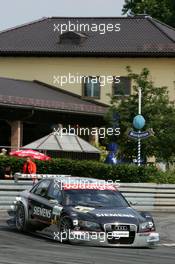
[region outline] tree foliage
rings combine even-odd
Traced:
[[[125,0],[125,3],[122,10],[123,12],[123,14],[125,14],[129,11],[131,11],[135,14],[141,14],[145,13],[173,27],[175,27],[175,1],[173,0]]]
[[[142,131],[153,129],[154,135],[148,138],[141,141],[142,145],[142,157],[151,156],[155,156],[159,159],[163,159],[169,161],[175,154],[175,110],[174,103],[169,101],[168,91],[167,87],[159,87],[155,86],[151,78],[149,70],[146,68],[143,69],[140,74],[133,73],[130,67],[127,67],[128,74],[129,78],[131,78],[133,86],[133,94],[127,97],[123,96],[119,98],[115,96],[111,97],[111,105],[108,112],[106,116],[108,123],[111,123],[111,119],[109,117],[115,111],[119,113],[120,117],[120,125],[121,133],[119,137],[115,139],[120,147],[120,153],[125,155],[128,159],[132,159],[137,156],[137,141],[133,140],[128,137],[128,133],[129,129],[133,129],[132,126],[133,118],[137,115],[138,111],[138,87],[142,87],[142,114],[146,120],[146,124]]]

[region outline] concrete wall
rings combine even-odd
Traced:
[[[139,73],[143,67],[147,67],[151,71],[152,79],[157,86],[168,86],[170,93],[170,99],[175,101],[175,58],[65,58],[26,58],[0,57],[0,77],[5,77],[21,79],[26,80],[32,80],[36,79],[43,82],[53,85],[54,76],[61,76],[71,74],[77,76],[127,76],[126,66],[131,66],[134,72]],[[56,82],[55,86],[56,85],[60,87],[77,94],[82,95],[82,84],[66,84],[62,87]],[[107,103],[109,102],[109,98],[106,94],[112,92],[112,84],[107,84],[101,87],[101,96],[100,101]]]

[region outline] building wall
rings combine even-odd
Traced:
[[[26,58],[0,57],[0,77],[5,77],[21,79],[26,80],[38,80],[53,85],[60,87],[77,94],[82,95],[82,84],[78,83],[71,84],[67,83],[62,86],[57,83],[59,82],[54,83],[54,77],[63,76],[68,76],[70,72],[70,74],[76,76],[127,76],[126,66],[130,66],[134,72],[139,73],[143,67],[147,67],[151,72],[152,79],[157,86],[168,86],[170,93],[170,99],[175,101],[175,58]],[[109,97],[105,95],[112,92],[112,84],[107,84],[101,87],[101,96],[100,101],[105,103],[109,103]]]

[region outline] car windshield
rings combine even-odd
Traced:
[[[88,190],[84,189],[86,190],[65,190],[64,193],[64,204],[67,205],[73,206],[78,205],[87,206],[92,207],[90,206],[97,207],[128,207],[129,205],[125,199],[123,197],[118,191],[106,190]]]

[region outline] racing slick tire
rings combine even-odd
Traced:
[[[60,241],[62,243],[70,243],[70,235],[69,237],[70,231],[71,231],[73,226],[71,221],[69,217],[65,216],[62,216],[60,219],[59,227]]]
[[[15,225],[18,231],[23,232],[27,231],[26,230],[26,218],[25,209],[24,207],[21,203],[17,205],[15,220]]]
[[[15,220],[15,225],[18,231],[21,232],[28,232],[26,231],[34,232],[38,229],[37,228],[28,223],[27,224],[25,209],[22,203],[18,204],[17,206]]]

